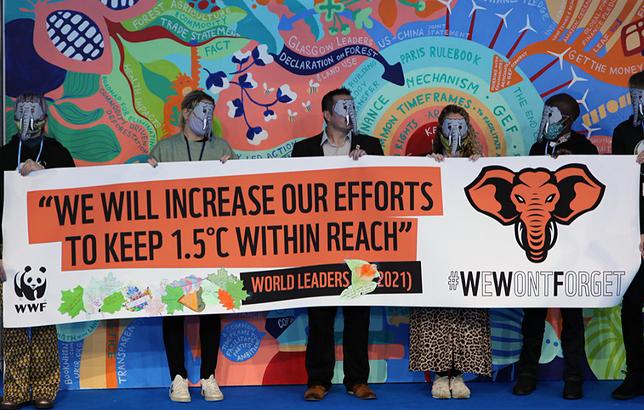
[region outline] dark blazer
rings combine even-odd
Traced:
[[[324,156],[324,152],[321,144],[323,133],[314,136],[295,143],[292,150],[291,157],[301,157]],[[350,151],[353,151],[358,144],[367,154],[385,156],[379,140],[373,137],[361,134],[354,134],[351,139],[351,147]]]

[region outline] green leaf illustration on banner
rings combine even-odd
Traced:
[[[103,300],[103,304],[100,311],[107,313],[115,313],[122,309],[123,305],[125,302],[125,298],[121,292],[114,292]]]
[[[377,288],[378,283],[373,281],[381,276],[376,265],[363,260],[357,260],[349,259],[344,261],[351,271],[351,285],[341,293],[340,298],[346,298],[353,299],[372,292]]]
[[[213,306],[219,304],[218,294],[217,294],[219,287],[212,282],[208,280],[202,282],[201,286],[202,286],[203,291],[201,296],[204,303],[208,306]]]
[[[69,150],[74,158],[90,162],[104,162],[111,161],[119,155],[122,149],[120,144],[113,130],[108,126],[104,124],[99,124],[93,127],[79,130],[68,128],[57,121],[53,116],[49,116],[49,126],[50,136],[56,139]]]
[[[234,279],[230,278],[224,289],[230,294],[233,299],[234,308],[239,309],[241,306],[241,302],[247,299],[249,295],[244,289],[242,280],[234,278]]]
[[[214,284],[218,287],[220,288],[224,288],[229,279],[228,271],[224,268],[220,268],[217,272],[218,273],[209,274],[207,278],[210,282]]]
[[[62,291],[61,302],[62,302],[58,310],[62,314],[67,314],[73,318],[79,315],[81,311],[85,311],[83,301],[83,295],[84,289],[80,286],[78,286],[72,290],[66,290]]]
[[[168,314],[172,314],[178,311],[183,311],[184,307],[178,300],[184,295],[183,291],[181,287],[176,287],[168,285],[165,288],[166,294],[162,298],[162,302],[166,305],[166,309]]]
[[[91,111],[87,111],[83,110],[71,102],[65,102],[55,106],[57,110],[64,120],[71,124],[86,125],[94,122],[101,118],[104,114],[104,109],[98,109]]]
[[[620,306],[603,309],[592,309],[592,317],[585,329],[585,336],[586,340],[585,347],[589,364],[593,372],[598,379],[623,379],[622,369],[625,369],[625,352],[623,346],[623,338],[621,328]]]
[[[98,91],[99,85],[99,75],[97,74],[80,73],[72,71],[68,71],[63,84],[64,93],[63,97],[68,98],[82,98],[94,95]]]

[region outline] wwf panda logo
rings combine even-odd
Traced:
[[[46,289],[46,280],[45,276],[46,268],[42,267],[37,271],[32,270],[31,266],[25,266],[23,273],[17,273],[14,278],[14,285],[17,296],[26,298],[27,300],[34,301],[43,297]]]

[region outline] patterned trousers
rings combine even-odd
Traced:
[[[4,328],[2,344],[5,362],[4,385],[4,400],[20,403],[24,403],[34,399],[41,399],[54,400],[58,391],[60,382],[60,370],[56,326],[44,326],[31,328],[31,339],[26,328]],[[0,284],[0,310],[2,307],[2,284]],[[32,393],[30,398],[30,388]]]

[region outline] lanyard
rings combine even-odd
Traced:
[[[184,138],[186,145],[187,151],[190,163],[192,160],[190,148],[188,140],[186,136],[184,134]],[[206,138],[202,141],[202,145],[200,153],[199,160],[197,161],[201,161],[203,156],[204,151],[206,142]]]
[[[18,151],[18,155],[16,171],[20,169],[21,159],[22,139],[20,139]],[[41,137],[41,140],[39,149],[35,162],[39,164],[40,157],[43,149],[44,137]]]

